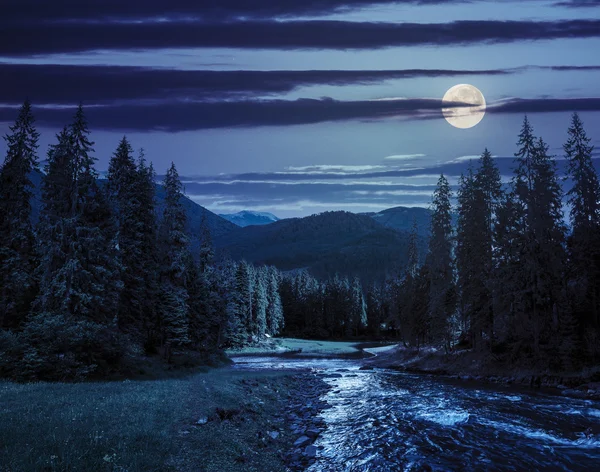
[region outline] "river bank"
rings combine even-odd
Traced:
[[[553,389],[554,393],[579,398],[600,399],[600,367],[586,369],[581,371],[555,372],[533,366],[523,366],[498,362],[493,356],[467,350],[447,354],[440,350],[429,347],[418,349],[408,348],[398,345],[391,349],[381,350],[374,356],[364,361],[364,368],[375,367],[420,374],[438,375],[455,378],[467,382],[479,382]]]
[[[315,376],[305,372],[275,371],[241,371],[227,367],[176,379],[68,384],[62,383],[41,383],[19,384],[8,382],[0,382],[0,471],[126,471],[130,472],[154,470],[167,471],[280,471],[289,466],[294,470],[302,470],[314,457],[317,449],[308,448],[325,427],[316,417],[324,404],[318,400],[329,387]]]

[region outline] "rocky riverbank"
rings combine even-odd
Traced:
[[[319,417],[319,413],[330,406],[322,398],[331,387],[323,380],[324,374],[303,373],[298,383],[303,387],[290,393],[288,401],[288,412],[285,419],[288,427],[294,438],[291,450],[284,456],[287,467],[293,471],[303,470],[315,462],[318,449],[313,443],[327,427],[323,419]]]
[[[552,389],[553,393],[579,398],[600,399],[600,369],[593,369],[577,372],[556,372],[543,371],[534,367],[526,367],[502,364],[491,357],[486,357],[480,353],[465,351],[447,354],[441,351],[426,347],[419,350],[399,346],[377,356],[364,361],[364,368],[378,367],[413,373],[444,376],[466,382],[477,382],[507,385],[517,385],[525,387]]]

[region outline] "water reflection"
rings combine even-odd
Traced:
[[[315,443],[319,448],[318,461],[308,470],[315,471],[370,471],[415,470],[429,466],[433,470],[554,470],[559,471],[600,470],[600,402],[556,396],[529,390],[519,390],[515,388],[474,388],[464,384],[433,377],[413,375],[380,370],[359,371],[357,361],[318,359],[303,359],[243,358],[235,368],[307,368],[326,374],[336,373],[339,377],[323,377],[333,388],[324,396],[331,408],[321,412],[329,428]]]

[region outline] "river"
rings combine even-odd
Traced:
[[[600,402],[559,396],[541,390],[470,384],[440,377],[410,374],[381,369],[360,371],[360,361],[336,359],[290,359],[259,357],[234,358],[236,369],[310,369],[325,380],[332,387],[324,397],[330,407],[320,412],[328,427],[314,443],[318,448],[317,460],[308,471],[410,471],[415,470],[454,471],[600,471]]]

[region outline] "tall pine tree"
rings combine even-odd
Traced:
[[[34,271],[36,263],[34,234],[31,222],[31,201],[33,185],[29,175],[38,168],[37,153],[39,133],[36,131],[30,102],[26,101],[21,108],[17,118],[8,135],[4,137],[7,147],[7,154],[0,171],[0,328],[16,328],[20,326],[28,312],[35,293],[35,285]]]

